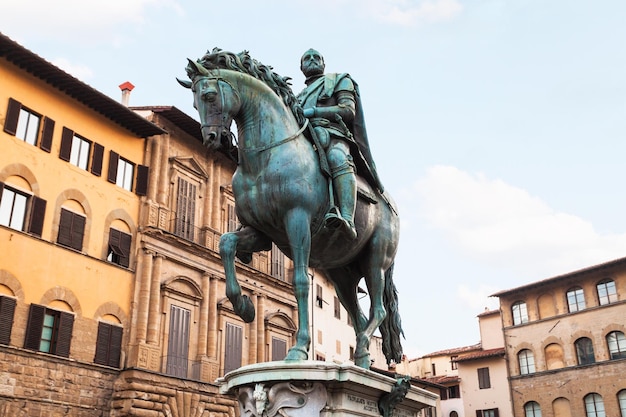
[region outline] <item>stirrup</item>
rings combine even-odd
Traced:
[[[327,228],[334,229],[339,229],[345,236],[351,240],[357,239],[357,232],[354,223],[351,221],[344,219],[341,215],[337,207],[332,207],[329,211],[324,218],[324,223]]]

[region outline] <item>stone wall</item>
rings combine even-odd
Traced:
[[[127,417],[131,416],[142,417],[235,417],[238,406],[235,399],[229,396],[219,395],[217,385],[188,380],[182,380],[157,373],[138,369],[123,370],[115,384],[110,417]]]
[[[120,371],[109,368],[12,347],[0,346],[0,413],[0,417],[97,417],[109,415],[110,404],[114,383]]]

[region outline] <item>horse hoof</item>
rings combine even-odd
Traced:
[[[239,317],[241,317],[244,322],[249,323],[253,321],[255,317],[255,309],[253,304],[251,300],[247,295],[243,295],[241,303],[238,308],[235,309],[235,311]]]
[[[287,356],[285,357],[285,361],[296,361],[307,360],[308,358],[308,353],[307,351],[300,348],[293,346],[288,352]]]
[[[354,360],[356,366],[366,369],[370,369],[371,365],[370,353],[366,353],[366,354],[359,356],[355,356]]]

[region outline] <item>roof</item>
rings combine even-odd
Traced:
[[[165,131],[134,112],[119,102],[109,97],[70,75],[56,66],[15,42],[4,34],[0,33],[0,56],[28,73],[50,85],[107,118],[120,126],[125,128],[139,137],[144,137],[163,134]]]
[[[498,315],[500,314],[500,310],[498,309],[490,310],[486,309],[485,311],[477,315],[477,317],[484,317],[492,315]]]
[[[494,357],[505,356],[505,351],[504,347],[500,348],[497,348],[485,350],[482,350],[461,355],[455,359],[455,362],[462,362],[487,358]]]
[[[595,273],[622,266],[626,266],[626,258],[620,258],[614,260],[592,266],[550,278],[538,281],[511,289],[501,291],[491,295],[493,297],[502,297],[522,291],[543,287],[559,281],[564,281],[576,279],[587,274]]]
[[[460,378],[457,376],[449,376],[444,375],[440,376],[436,376],[423,379],[425,381],[442,386],[446,386],[447,384],[458,383],[460,382]]]
[[[481,343],[479,343],[474,345],[462,347],[453,348],[445,350],[438,351],[424,355],[420,358],[425,358],[439,356],[444,356],[455,355],[470,351],[481,350]]]
[[[133,106],[129,109],[136,111],[150,111],[167,119],[186,133],[196,139],[201,143],[203,143],[203,139],[201,129],[201,123],[174,106]],[[221,146],[218,151],[222,153],[236,161],[238,158],[238,149],[236,146],[228,150]]]
[[[424,378],[410,377],[410,381],[412,385],[420,385],[427,386],[438,389],[442,389],[447,387],[432,380],[432,378]],[[397,378],[402,375],[396,373],[392,371],[385,370],[378,368],[373,367],[369,370],[392,378]]]
[[[203,141],[201,130],[201,126],[199,122],[179,109],[173,106],[131,106],[130,109],[136,111],[148,110],[160,115],[170,121],[188,134],[201,142]]]

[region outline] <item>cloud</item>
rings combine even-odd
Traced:
[[[492,310],[499,308],[499,300],[490,296],[501,289],[496,287],[482,284],[477,287],[471,287],[465,284],[458,284],[456,292],[456,297],[472,311],[475,312],[481,312],[486,309]]]
[[[119,36],[116,29],[123,24],[141,24],[148,9],[158,7],[170,7],[179,13],[183,13],[175,0],[114,0],[87,2],[80,0],[63,0],[51,1],[29,0],[9,0],[0,2],[0,25],[9,33],[19,37],[30,36],[36,34],[63,39],[67,38],[92,40],[97,39],[115,42]]]
[[[552,209],[543,201],[524,190],[497,179],[491,179],[482,174],[471,174],[450,166],[435,166],[430,168],[425,176],[416,182],[412,191],[417,199],[417,210],[412,210],[415,216],[409,224],[420,221],[430,228],[442,232],[453,244],[474,258],[499,266],[506,265],[541,274],[566,273],[572,269],[588,266],[623,256],[626,245],[626,235],[601,235],[594,228],[592,224],[576,216]]]
[[[405,26],[412,26],[418,23],[425,22],[437,22],[451,19],[458,15],[464,8],[458,0],[425,0],[421,1],[411,0],[372,0],[367,3],[370,14],[375,17],[385,22]]]

